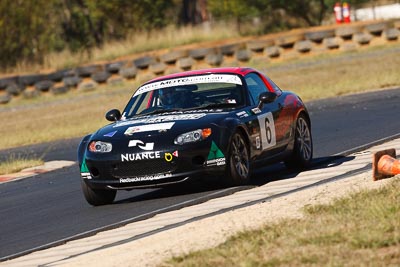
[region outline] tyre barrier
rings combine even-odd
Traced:
[[[264,52],[264,50],[266,47],[270,47],[274,45],[274,40],[270,39],[265,39],[267,40],[253,40],[246,43],[246,48],[253,52],[260,53]]]
[[[15,83],[10,83],[6,88],[6,92],[12,96],[16,96],[20,95],[21,92],[22,94],[23,89],[24,88],[22,88]]]
[[[76,76],[66,76],[68,77],[64,77],[62,81],[63,81],[64,85],[68,87],[77,87],[78,85],[82,80],[80,77]]]
[[[17,82],[18,76],[12,76],[14,77],[9,77],[1,78],[0,81],[0,90],[2,90],[6,88],[11,84],[17,84]]]
[[[36,90],[42,92],[46,92],[50,90],[50,87],[51,89],[54,85],[54,82],[49,80],[42,80],[44,81],[40,81],[36,83],[35,84],[34,86]]]
[[[10,100],[11,102],[11,95],[6,92],[2,92],[0,95],[0,104],[7,104]]]
[[[295,43],[294,48],[296,50],[301,53],[306,53],[311,51],[312,49],[312,42],[309,40],[302,40],[304,41],[299,41]]]
[[[188,56],[188,51],[186,50],[177,50],[175,51],[171,51],[160,56],[160,61],[166,64],[175,64],[178,59],[183,58]]]
[[[205,58],[208,54],[215,53],[216,48],[196,48],[198,49],[193,49],[189,51],[189,56],[194,59],[197,60],[201,60]]]
[[[58,95],[67,93],[70,89],[70,87],[63,85],[59,86],[57,86],[50,88],[51,93],[55,95]]]
[[[272,47],[267,47],[264,52],[266,56],[270,57],[271,58],[275,58],[279,57],[280,53],[280,50],[278,46],[270,46]]]
[[[98,64],[94,64],[92,65],[77,67],[76,69],[76,73],[79,77],[84,78],[90,77],[92,75],[97,72],[102,70],[102,66]]]
[[[108,79],[111,75],[112,74],[106,71],[98,71],[100,72],[96,72],[91,75],[91,79],[96,82],[99,83],[106,83]]]
[[[156,63],[156,61],[154,57],[150,56],[145,56],[134,60],[133,63],[136,67],[140,69],[144,69],[148,68],[150,64]]]
[[[306,40],[309,40],[316,43],[322,43],[323,40],[327,38],[330,38],[335,36],[335,32],[334,29],[329,29],[327,30],[320,30],[310,31],[306,31],[304,35]]]
[[[394,41],[398,39],[400,35],[400,30],[399,30],[396,28],[391,28],[384,31],[383,30],[382,37],[388,41]]]
[[[223,55],[221,53],[218,53],[214,54],[208,54],[205,59],[206,63],[211,66],[213,67],[220,66],[223,61]]]
[[[165,64],[161,62],[158,62],[154,63],[149,66],[149,70],[156,75],[162,75],[167,67],[166,64]]]
[[[64,94],[72,90],[76,90],[84,92],[94,90],[102,84],[113,85],[131,81],[138,82],[143,82],[162,74],[170,74],[193,69],[208,67],[231,66],[244,66],[251,60],[268,63],[277,60],[283,60],[320,53],[328,53],[335,50],[346,52],[356,50],[366,46],[379,45],[387,43],[400,41],[400,20],[396,21],[381,21],[359,22],[347,24],[314,27],[250,38],[242,41],[238,40],[215,44],[211,43],[198,48],[178,47],[169,51],[152,51],[150,55],[144,55],[128,60],[118,60],[101,64],[92,64],[64,70],[59,70],[49,73],[38,73],[8,76],[0,78],[0,104],[6,104],[18,97],[33,98],[47,94]]]
[[[128,80],[130,79],[134,79],[136,77],[138,69],[134,66],[130,66],[132,67],[122,67],[119,71],[119,75]]]
[[[123,66],[128,62],[125,61],[118,61],[120,62],[115,62],[106,64],[105,67],[105,71],[111,73],[109,74],[114,74],[118,73]]]
[[[246,49],[242,49],[238,51],[237,51],[236,55],[236,59],[241,62],[246,62],[250,60],[252,56],[252,52],[250,50]]]
[[[371,35],[367,33],[362,32],[360,33],[355,33],[352,38],[354,42],[359,43],[357,44],[364,45],[369,44],[372,39],[372,37]]]
[[[232,56],[236,53],[235,52],[239,50],[243,45],[239,43],[233,43],[235,44],[231,44],[223,45],[216,48],[218,49],[223,56]]]
[[[369,33],[373,35],[377,35],[377,36],[381,35],[381,34],[387,27],[387,23],[383,22],[379,22],[381,23],[373,23],[365,26],[365,30]]]

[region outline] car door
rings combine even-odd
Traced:
[[[260,149],[262,150],[261,157],[269,157],[285,149],[286,142],[284,134],[281,134],[283,129],[281,129],[282,126],[279,115],[283,107],[279,97],[271,103],[267,103],[263,104],[261,109],[257,108],[259,101],[259,97],[261,93],[270,91],[265,84],[262,78],[256,73],[250,73],[245,76],[245,79],[249,93],[249,97],[252,108],[252,112],[255,114],[254,123],[259,125],[259,133],[261,141]]]

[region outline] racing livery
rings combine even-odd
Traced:
[[[248,68],[215,68],[209,69],[183,72],[153,79],[139,87],[134,93],[122,113],[116,109],[108,111],[105,118],[112,123],[83,138],[78,149],[78,158],[82,182],[82,189],[87,202],[94,206],[109,204],[114,201],[117,190],[165,186],[203,175],[212,175],[223,180],[229,186],[243,185],[249,182],[253,169],[282,160],[288,167],[301,169],[307,167],[312,160],[313,148],[310,117],[304,104],[296,94],[282,90],[266,75],[254,69]]]

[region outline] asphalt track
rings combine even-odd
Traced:
[[[34,249],[60,243],[72,237],[76,238],[87,235],[93,234],[93,229],[100,229],[116,227],[131,220],[142,220],[159,213],[198,203],[239,190],[244,190],[249,187],[223,189],[209,177],[204,181],[198,181],[165,189],[152,189],[118,192],[116,204],[94,208],[89,206],[83,198],[80,188],[80,180],[77,165],[30,178],[0,185],[0,259],[5,259],[13,255],[21,255]],[[367,145],[400,135],[400,87],[392,90],[387,90],[310,102],[306,104],[311,114],[314,142],[315,164],[322,164],[343,154],[347,151],[360,149]],[[4,158],[7,154],[44,155],[44,160],[76,160],[76,149],[79,139],[72,139],[59,142],[1,151],[0,158]],[[287,175],[278,164],[257,173],[254,183],[251,187],[269,183],[273,174],[274,179],[279,179]]]

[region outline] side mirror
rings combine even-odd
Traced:
[[[276,93],[274,92],[264,92],[259,95],[259,101],[258,108],[261,109],[262,109],[263,104],[271,103],[275,101],[277,98],[278,97]]]
[[[108,111],[105,116],[105,118],[109,121],[116,121],[120,120],[121,116],[121,112],[117,109],[113,109],[109,111]]]

